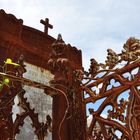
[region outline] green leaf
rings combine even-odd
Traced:
[[[5,64],[8,64],[16,66],[21,66],[19,64],[12,62],[13,61],[9,58],[7,58],[5,62],[4,60]]]
[[[8,78],[5,78],[3,82],[5,85],[8,85],[10,81]]]
[[[4,84],[2,84],[4,83],[0,84],[0,92],[3,88]]]

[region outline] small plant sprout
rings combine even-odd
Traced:
[[[5,64],[7,64],[17,66],[21,66],[19,64],[12,62],[13,61],[9,58],[7,58],[5,62],[4,60]]]

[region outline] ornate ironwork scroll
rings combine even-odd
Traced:
[[[122,52],[118,54],[111,49],[108,49],[107,60],[106,58],[105,64],[99,63],[94,59],[91,59],[91,64],[88,72],[84,72],[80,70],[76,70],[74,73],[78,81],[82,81],[81,86],[85,96],[84,102],[89,110],[88,114],[90,117],[88,118],[87,135],[87,140],[120,140],[140,140],[140,125],[139,121],[140,117],[140,109],[139,105],[140,99],[140,40],[133,38],[129,38],[125,44],[124,44]]]
[[[31,107],[29,103],[25,97],[25,90],[23,89],[23,85],[27,85],[33,87],[39,88],[44,90],[46,94],[50,94],[52,97],[55,93],[60,94],[60,92],[56,89],[43,84],[39,83],[26,79],[22,77],[23,73],[26,72],[25,66],[23,62],[23,56],[21,55],[19,59],[18,63],[13,63],[11,59],[7,59],[4,66],[1,68],[0,77],[0,82],[1,80],[0,87],[0,131],[1,129],[0,138],[1,140],[12,139],[16,139],[16,135],[21,132],[20,131],[20,127],[24,126],[24,121],[26,117],[30,117],[32,122],[32,126],[34,129],[34,133],[37,137],[40,140],[44,140],[45,136],[47,136],[48,132],[48,131],[52,131],[52,119],[48,114],[46,117],[46,122],[44,123],[40,123],[38,119],[38,113],[35,113],[35,109]],[[13,120],[12,115],[12,109],[14,104],[14,100],[17,95],[19,100],[18,107],[22,108],[19,114],[17,114],[15,120]]]

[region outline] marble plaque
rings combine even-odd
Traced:
[[[30,106],[30,107],[35,109],[35,112],[39,114],[38,117],[40,123],[45,122],[46,122],[46,115],[50,115],[52,118],[52,97],[49,96],[44,93],[43,89],[41,89],[29,86],[24,86],[24,88],[26,91],[25,97],[27,98],[27,102],[29,102]],[[47,85],[49,85],[49,81],[53,79],[54,76],[48,71],[42,68],[32,65],[28,63],[25,63],[27,71],[23,76],[25,78],[41,83]],[[31,136],[33,136],[33,129],[32,131],[28,131],[28,134],[26,134],[25,130],[30,129],[31,129],[30,127],[31,125],[30,124],[32,123],[30,118],[26,119],[25,120],[25,124],[22,129],[21,127],[21,133],[15,138],[18,140],[27,139],[28,136],[30,136],[30,140],[38,140],[37,139],[35,135],[34,138],[31,139]],[[51,135],[53,134],[49,133],[45,140],[53,140]]]

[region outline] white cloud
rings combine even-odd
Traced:
[[[87,119],[87,127],[89,127],[92,121],[93,117],[91,114]]]
[[[70,43],[80,49],[82,49],[85,68],[89,64],[88,60],[92,57],[96,58],[99,61],[104,61],[106,54],[106,49],[110,47],[118,51],[125,42],[129,36],[134,36],[140,38],[139,28],[140,16],[139,14],[140,10],[140,0],[116,0],[118,1],[110,0],[97,0],[99,1],[91,0],[86,1],[84,0],[58,0],[60,1],[54,0],[19,0],[21,1],[15,0],[0,0],[0,4],[2,9],[9,13],[15,14],[17,18],[21,18],[24,20],[24,24],[43,30],[43,25],[40,24],[39,19],[48,17],[50,19],[50,23],[54,25],[54,29],[49,31],[50,35],[56,37],[58,33],[62,33],[62,35],[66,43]]]

